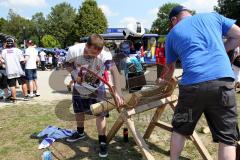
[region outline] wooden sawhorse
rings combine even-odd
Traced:
[[[106,82],[99,77],[98,78],[102,81],[109,87],[109,90],[113,98],[112,100],[100,102],[95,104],[91,105],[91,112],[95,115],[104,111],[109,111],[115,107],[119,113],[119,116],[110,130],[107,136],[107,142],[109,143],[113,138],[124,123],[127,126],[140,150],[144,158],[148,160],[154,160],[156,159],[152,156],[148,147],[140,133],[136,128],[133,120],[131,116],[153,109],[157,108],[157,109],[153,117],[151,122],[148,127],[144,136],[144,138],[149,138],[153,130],[156,126],[160,127],[166,130],[171,131],[172,129],[171,125],[160,121],[158,121],[165,109],[168,104],[174,109],[177,101],[177,96],[172,95],[175,88],[177,84],[177,80],[173,79],[161,86],[157,86],[157,88],[143,91],[136,92],[129,95],[125,95],[125,106],[117,106],[117,103],[113,88]],[[204,159],[207,160],[213,160],[195,131],[189,138],[191,139]]]
[[[136,128],[133,119],[130,117],[132,116],[160,106],[160,108],[167,105],[167,104],[174,103],[177,99],[177,97],[175,96],[168,96],[170,97],[163,98],[163,99],[152,102],[147,103],[149,104],[144,104],[136,106],[135,108],[129,109],[123,109],[121,113],[117,119],[109,132],[107,136],[107,142],[109,143],[116,134],[123,124],[125,123],[125,124],[128,128],[128,129],[132,134],[132,135],[140,150],[144,158],[148,160],[155,160],[153,156],[151,154],[146,143],[145,142],[140,133]]]
[[[124,123],[127,126],[140,150],[144,158],[148,160],[155,160],[155,159],[151,154],[149,149],[143,138],[149,138],[152,132],[156,126],[171,132],[172,130],[172,126],[164,122],[160,121],[159,120],[165,109],[167,105],[170,105],[173,111],[177,102],[177,96],[173,95],[172,94],[174,89],[169,92],[169,89],[166,89],[166,92],[171,93],[168,96],[148,101],[143,99],[141,102],[142,97],[136,96],[135,101],[138,103],[133,104],[129,104],[135,107],[129,108],[123,108],[121,111],[119,116],[110,130],[107,136],[107,142],[109,143],[113,138],[119,130]],[[131,116],[150,110],[156,108],[158,108],[157,109],[145,133],[143,137],[141,136],[140,132],[136,129],[135,124]],[[204,160],[212,160],[211,156],[195,131],[194,131],[193,135],[189,136],[188,138],[193,141],[194,144]],[[175,88],[176,84],[174,87]]]

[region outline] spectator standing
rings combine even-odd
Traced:
[[[3,58],[2,61],[0,58],[0,89],[4,91],[4,95],[6,99],[7,99],[11,98],[8,96],[8,88],[7,79],[7,75],[5,67],[3,63],[4,62]],[[3,96],[0,95],[0,99],[3,99]],[[1,58],[1,54],[0,52],[0,56]]]
[[[166,65],[166,61],[165,52],[164,43],[159,43],[159,44],[156,49],[156,56],[157,72],[157,77],[160,77],[161,74],[163,69],[163,66]]]
[[[45,66],[46,64],[46,54],[43,49],[42,49],[39,54],[40,59],[41,63],[41,69],[43,72],[46,68]]]
[[[4,63],[5,64],[8,81],[8,85],[11,89],[11,95],[10,100],[13,102],[17,101],[16,100],[16,82],[18,81],[19,84],[22,85],[22,89],[24,97],[24,100],[29,100],[27,94],[27,86],[25,78],[24,79],[25,74],[21,66],[21,63],[24,63],[24,58],[21,50],[15,47],[14,40],[15,39],[9,38],[6,41],[6,48],[2,51],[1,58],[2,63]]]
[[[37,64],[36,64],[39,60],[38,56],[38,52],[34,46],[34,44],[32,40],[28,40],[27,43],[28,48],[26,49],[25,54],[26,60],[26,64],[25,69],[26,77],[29,83],[29,87],[30,93],[29,95],[32,99],[35,96],[40,96],[39,91],[38,93],[38,89],[37,74]]]

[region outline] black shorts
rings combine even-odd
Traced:
[[[9,79],[7,80],[9,87],[15,87],[16,85],[16,81],[18,81],[19,85],[22,85],[26,83],[26,81],[25,77],[21,77],[17,78]]]
[[[8,87],[8,86],[7,79],[8,81],[5,70],[0,70],[0,89],[4,89]]]
[[[85,98],[75,95],[73,97],[72,95],[72,100],[74,113],[84,113],[90,115],[92,115],[92,113],[90,109],[90,106],[93,104],[98,102],[97,99],[98,98],[91,98],[93,97]],[[103,112],[99,114],[99,116],[106,117],[110,116],[108,112]]]
[[[179,85],[179,94],[178,103],[176,107],[172,123],[173,127],[173,131],[185,136],[192,135],[196,125],[203,112],[212,133],[213,141],[216,142],[220,142],[229,145],[236,145],[236,143],[239,139],[239,133],[237,117],[237,110],[235,92],[234,84],[233,79],[229,78],[224,78],[216,80],[190,85],[185,86]]]

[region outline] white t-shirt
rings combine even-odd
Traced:
[[[38,59],[38,51],[33,47],[28,47],[25,51],[25,56],[28,56],[29,57],[27,61],[26,62],[26,67],[24,68],[29,69],[36,69],[37,67],[36,63]]]
[[[52,57],[49,56],[48,59],[48,63],[51,64],[52,64]]]
[[[105,62],[109,60],[110,61],[112,60],[112,56],[111,52],[107,51],[103,49],[99,55],[98,54],[97,58],[88,58],[84,56],[84,51],[86,44],[84,43],[80,43],[70,47],[66,56],[66,61],[69,62],[74,62],[76,67],[77,67],[72,73],[72,77],[75,78],[76,78],[80,70],[79,66],[84,67],[94,72],[100,76],[102,76],[105,69]],[[75,84],[75,88],[77,89],[79,93],[83,95],[87,95],[94,91],[96,88],[96,86],[100,86],[100,84],[97,85],[92,82],[85,82],[87,83],[82,83],[82,86]]]
[[[42,50],[39,54],[40,58],[40,61],[46,61],[46,57],[45,59],[46,56],[46,53],[43,51]]]
[[[25,74],[21,67],[20,61],[23,61],[24,59],[23,55],[21,50],[17,48],[9,48],[11,49],[6,49],[2,50],[2,54],[1,55],[5,62],[6,71],[8,78],[8,79],[17,78],[22,76],[25,75]]]

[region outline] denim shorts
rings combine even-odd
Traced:
[[[37,78],[37,69],[25,69],[25,73],[27,81],[28,80],[36,80]]]

